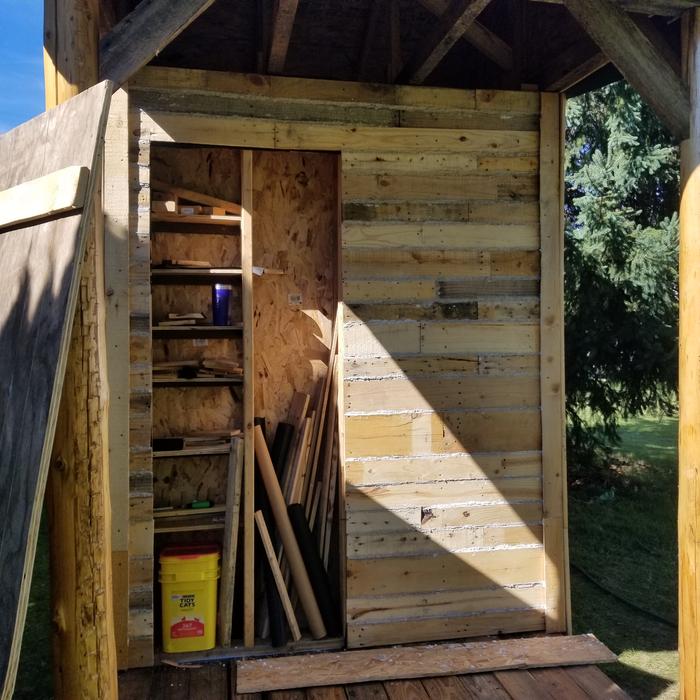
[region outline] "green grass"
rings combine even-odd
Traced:
[[[620,657],[619,663],[604,668],[606,672],[635,698],[674,698],[678,697],[677,676],[677,629],[642,611],[646,611],[675,624],[677,613],[677,572],[676,539],[677,477],[676,418],[649,416],[623,422],[621,429],[621,452],[630,457],[629,471],[634,474],[631,485],[618,491],[610,491],[584,501],[572,493],[570,500],[570,545],[572,569],[572,599],[574,632],[592,631]]]
[[[18,674],[14,696],[14,700],[49,700],[53,697],[52,680],[52,665],[50,645],[50,599],[48,537],[44,518],[40,530],[27,614],[23,637]]]

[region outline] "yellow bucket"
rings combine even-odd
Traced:
[[[166,548],[160,554],[160,574],[162,605],[162,626],[163,648],[166,653],[207,650],[214,647],[216,636],[217,582],[220,572],[219,562],[220,556],[218,545],[198,545]]]

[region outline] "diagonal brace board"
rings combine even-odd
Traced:
[[[136,7],[104,36],[100,43],[100,78],[111,80],[118,86],[127,81],[131,76],[148,63],[199,16],[213,4],[214,0],[142,0]]]
[[[84,254],[90,216],[74,209],[61,217],[0,233],[0,483],[0,518],[4,526],[0,532],[0,674],[3,700],[11,698],[16,675],[45,487],[78,294],[81,262]],[[72,166],[85,167],[90,173],[83,201],[92,201],[112,86],[107,81],[0,137],[0,190],[7,190]]]

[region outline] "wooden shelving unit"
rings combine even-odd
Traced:
[[[175,491],[171,502],[174,508],[153,511],[153,534],[174,545],[180,532],[189,543],[191,533],[214,533],[212,538],[223,541],[219,598],[233,601],[233,581],[241,578],[245,610],[252,613],[244,619],[244,644],[251,649],[255,643],[252,616],[254,597],[253,564],[253,463],[253,381],[252,217],[252,152],[241,151],[241,204],[238,209],[226,208],[227,214],[187,214],[151,212],[151,232],[163,236],[159,259],[168,259],[169,252],[182,250],[177,239],[172,240],[170,236],[234,235],[239,236],[214,247],[218,251],[232,252],[231,246],[240,245],[240,267],[168,267],[150,266],[150,288],[183,285],[206,287],[218,283],[240,285],[240,296],[234,297],[240,301],[240,312],[233,315],[239,321],[226,326],[204,325],[160,326],[152,322],[151,343],[166,343],[164,347],[154,347],[154,354],[174,363],[181,357],[186,362],[212,356],[212,344],[233,339],[240,340],[235,344],[220,344],[222,356],[240,363],[243,373],[239,376],[195,377],[190,379],[171,376],[152,376],[152,390],[167,388],[183,391],[238,388],[232,400],[243,405],[240,420],[241,435],[229,443],[152,452],[153,460],[182,459],[182,468],[178,463],[177,470],[194,470],[190,478],[199,484],[197,469],[209,459],[228,459],[226,475],[219,484],[210,478],[207,487],[208,498],[218,505],[201,509],[180,508],[182,492]],[[196,196],[213,200],[202,204],[221,206],[214,198],[160,182],[151,183],[156,191],[169,192],[177,198],[197,202]],[[168,341],[191,341],[197,339],[210,340],[209,356],[187,348],[184,356],[175,354],[184,346],[167,345]],[[159,292],[160,315],[177,311],[166,300],[178,299],[171,291]],[[234,575],[236,538],[241,520],[243,525],[238,546],[243,548],[243,566]],[[168,489],[160,493],[160,505],[168,504]],[[202,300],[202,292],[193,292],[193,299]],[[227,630],[221,625],[219,635],[226,636]],[[223,463],[219,462],[216,471],[218,477]],[[186,257],[191,254],[188,243]],[[194,495],[186,490],[188,499]]]

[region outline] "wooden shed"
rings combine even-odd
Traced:
[[[0,503],[18,532],[3,534],[0,563],[9,580],[2,646],[6,697],[12,691],[46,475],[54,572],[56,697],[116,697],[116,670],[288,654],[303,660],[239,669],[238,693],[377,680],[598,662],[610,657],[589,638],[567,648],[570,619],[567,540],[563,341],[563,141],[565,97],[625,76],[683,143],[681,415],[681,654],[684,697],[695,698],[697,647],[695,558],[697,375],[694,262],[697,256],[698,60],[700,17],[692,0],[452,0],[275,0],[140,0],[46,0],[45,49],[47,107],[91,90],[26,126],[20,137],[0,141],[0,153],[10,160],[43,128],[40,152],[60,150],[57,132],[83,143],[82,159],[1,171],[0,189],[9,189],[71,165],[84,167],[81,202],[0,221],[0,251],[24,250],[35,269],[68,280],[59,310],[66,323],[46,340],[55,351],[42,370],[17,367],[4,396],[16,402],[12,381],[22,375],[44,387],[45,408],[31,417],[42,441],[30,455],[17,450],[21,415],[0,434],[0,475],[13,480],[12,458],[30,463],[19,504],[11,488]],[[221,550],[221,575],[214,649],[166,654],[159,558],[168,547],[207,543]],[[317,653],[403,644],[514,636],[539,639],[547,652],[488,646],[441,646],[438,653],[463,659],[441,669],[424,661],[427,647],[408,647],[401,672],[374,671],[372,656],[337,657]],[[37,259],[18,234],[51,235],[75,219],[70,261],[51,247]],[[0,339],[1,358],[21,339],[6,331]],[[566,677],[579,691],[600,698],[583,680]]]

